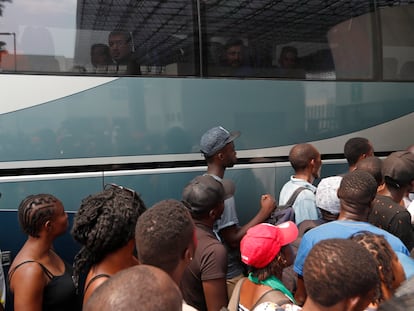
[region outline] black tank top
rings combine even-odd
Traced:
[[[40,265],[46,276],[50,279],[49,283],[45,287],[43,293],[43,303],[42,310],[47,311],[51,310],[58,311],[68,311],[72,310],[76,311],[81,309],[80,299],[76,294],[76,290],[72,278],[72,267],[65,262],[65,272],[59,276],[55,276],[42,264],[33,260],[29,260],[21,263],[14,267],[9,273],[9,283],[17,268],[27,263],[34,262]],[[13,302],[13,294],[10,289],[11,298]]]

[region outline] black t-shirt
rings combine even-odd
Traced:
[[[373,207],[368,219],[370,223],[389,232],[399,238],[405,245],[410,252],[414,246],[414,231],[411,222],[411,216],[406,208],[393,201],[391,197],[381,195],[377,195],[373,202]]]

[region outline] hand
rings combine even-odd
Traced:
[[[261,211],[263,211],[268,217],[273,212],[276,207],[276,201],[274,197],[272,195],[268,194],[265,194],[261,196],[261,203],[260,201],[261,207]]]

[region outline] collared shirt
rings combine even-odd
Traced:
[[[292,195],[295,190],[300,187],[305,187],[306,189],[299,193],[292,207],[295,212],[295,220],[296,224],[300,224],[304,220],[316,220],[320,218],[319,211],[316,206],[315,197],[316,187],[310,183],[302,179],[295,178],[294,176],[291,176],[289,181],[284,185],[280,193],[279,198],[279,205],[285,205],[289,199]],[[309,189],[310,191],[305,190]]]

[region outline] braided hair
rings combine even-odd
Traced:
[[[34,195],[30,195],[23,200],[20,204],[18,210],[18,215],[19,223],[24,233],[28,234],[30,236],[38,238],[40,237],[39,233],[40,233],[42,227],[46,222],[51,220],[53,216],[55,209],[56,205],[61,202],[57,198],[52,195],[48,194],[38,194]]]
[[[362,231],[353,235],[351,239],[357,242],[363,246],[372,254],[376,261],[379,269],[380,276],[382,281],[386,287],[391,293],[395,291],[393,287],[393,283],[395,279],[392,262],[394,257],[396,255],[390,245],[387,241],[384,236],[375,234],[367,231]],[[376,303],[381,304],[385,299],[384,294],[381,287],[381,283],[379,283],[377,290],[379,296]]]
[[[71,233],[75,240],[82,244],[82,247],[75,257],[74,264],[74,280],[77,288],[80,274],[87,271],[90,267],[102,261],[105,256],[126,245],[134,236],[135,226],[138,218],[146,209],[145,205],[139,195],[122,187],[114,186],[103,191],[89,196],[83,200],[79,209],[74,218],[74,222]]]

